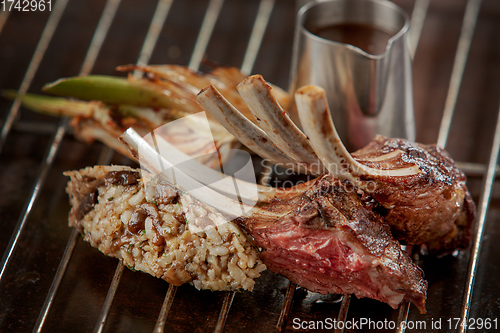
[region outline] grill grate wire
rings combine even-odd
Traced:
[[[467,171],[474,174],[485,174],[478,209],[479,216],[474,239],[461,311],[461,320],[466,321],[469,315],[472,295],[486,219],[495,177],[498,170],[497,162],[500,146],[500,117],[498,117],[496,130],[488,164],[487,166],[471,163],[458,163]],[[448,91],[437,144],[443,147],[446,145],[470,47],[482,0],[468,0]],[[63,118],[54,132],[31,195],[19,219],[1,262],[0,285],[8,268],[19,238],[29,217],[67,130],[68,120]],[[19,89],[19,94],[23,96],[28,90],[35,74],[66,7],[68,0],[58,0],[48,20]],[[243,73],[250,74],[254,64],[276,0],[261,0],[241,69]],[[199,68],[225,0],[210,0],[188,67],[195,70]],[[119,6],[121,0],[108,0],[79,74],[85,75],[90,73]],[[73,229],[48,294],[33,331],[40,333],[79,238],[77,230]],[[148,63],[168,14],[173,0],[159,0],[140,54],[137,64],[144,65]],[[416,0],[412,15],[412,29],[410,33],[410,49],[413,57],[416,50],[430,0]],[[94,332],[103,332],[107,318],[124,269],[123,263],[119,262],[95,327]],[[153,332],[163,332],[169,311],[173,303],[177,288],[170,284]],[[298,287],[290,281],[277,324],[278,331],[285,330],[288,317],[292,307],[294,291]],[[2,128],[0,146],[0,154],[7,137],[16,123],[21,102],[17,98],[13,103]],[[235,296],[235,292],[227,292],[215,328],[215,332],[223,332]],[[350,301],[350,295],[343,295],[337,319],[344,321],[347,317]],[[405,303],[399,308],[398,324],[408,321],[409,303]],[[113,152],[105,146],[97,163],[104,164],[109,163]],[[1,12],[0,17],[0,33],[8,18],[10,12]],[[261,175],[261,183],[267,183],[271,175]],[[461,327],[459,332],[465,332],[467,328]],[[404,328],[400,328],[397,332],[405,332]],[[141,75],[137,70],[133,75]]]
[[[0,284],[9,265],[14,251],[19,239],[20,235],[26,224],[27,220],[38,197],[39,192],[45,180],[49,168],[58,149],[61,140],[65,133],[65,120],[61,120],[60,125],[53,137],[52,141],[53,143],[45,156],[45,160],[41,167],[41,170],[32,192],[32,196],[26,204],[22,214],[19,219],[1,262]],[[63,0],[58,2],[50,16],[42,34],[31,61],[29,65],[19,89],[19,94],[22,95],[26,93],[38,69],[40,63],[45,53],[67,4],[68,0]],[[0,153],[1,153],[7,137],[18,114],[21,103],[18,97],[12,105],[4,122],[0,136]],[[7,19],[7,15],[4,15],[5,19]]]
[[[497,118],[495,134],[492,146],[486,175],[483,181],[483,187],[478,207],[478,218],[472,244],[471,257],[469,264],[464,296],[462,301],[461,318],[461,323],[468,323],[472,296],[478,265],[483,235],[484,235],[485,224],[494,183],[497,164],[500,150],[500,108]],[[462,325],[459,330],[460,333],[465,333],[467,330],[467,325]]]
[[[37,71],[44,55],[52,38],[69,0],[59,0],[54,6],[54,10],[52,11],[50,16],[40,38],[40,39],[24,77],[18,92],[20,95],[24,95],[28,90]],[[9,134],[16,119],[21,105],[20,99],[16,99],[13,104],[4,123],[0,136],[0,152],[1,152],[8,134]],[[3,20],[2,25],[7,21],[8,14],[2,15]]]

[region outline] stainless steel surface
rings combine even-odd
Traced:
[[[500,291],[495,277],[500,275],[500,248],[495,238],[499,237],[500,193],[492,176],[497,159],[493,142],[499,110],[500,70],[497,40],[500,27],[500,3],[495,0],[483,0],[478,13],[476,27],[460,80],[452,120],[447,126],[447,151],[470,172],[468,184],[479,207],[480,217],[474,248],[455,257],[433,258],[422,256],[420,263],[429,281],[428,313],[422,315],[413,307],[394,310],[376,301],[352,298],[348,307],[328,297],[294,289],[293,297],[285,298],[288,281],[268,271],[258,280],[255,291],[232,294],[231,306],[224,306],[228,294],[199,291],[189,286],[170,288],[168,284],[144,274],[124,270],[107,313],[103,331],[116,332],[204,332],[222,328],[227,332],[276,332],[281,312],[290,319],[282,322],[284,331],[295,331],[294,320],[316,322],[331,318],[362,319],[411,323],[426,322],[427,328],[405,330],[412,332],[430,332],[432,323],[441,319],[443,331],[455,332],[455,318],[498,319]],[[76,232],[67,227],[68,205],[64,190],[66,180],[60,173],[65,170],[81,168],[105,160],[108,153],[100,144],[84,145],[67,135],[56,141],[60,120],[35,114],[20,108],[0,156],[0,213],[3,231],[0,235],[0,249],[12,259],[0,282],[0,331],[90,332],[97,326],[114,275],[117,262],[80,241]],[[142,1],[139,9],[136,0],[122,0],[95,62],[93,73],[116,74],[114,66],[137,62],[153,21],[162,6],[165,23],[161,28],[156,23],[158,43],[150,47],[151,63],[189,64],[209,4],[208,0]],[[287,0],[247,1],[226,0],[222,5],[202,59],[241,68],[247,57],[251,36],[263,33],[255,27],[258,17],[265,22],[262,45],[258,45],[252,72],[263,74],[266,79],[283,87],[287,87],[296,3]],[[462,0],[430,1],[414,56],[415,115],[418,141],[430,143],[437,139],[464,16],[467,3]],[[39,93],[42,85],[60,77],[76,75],[80,70],[105,4],[97,0],[81,1],[70,0],[28,88],[29,92]],[[0,27],[0,89],[20,87],[51,13],[34,13],[0,12]],[[394,0],[409,13],[425,0]],[[1,121],[4,125],[13,104],[0,98]],[[114,153],[110,163],[127,164],[132,162]],[[271,183],[283,181],[289,176],[277,173],[271,177]],[[55,148],[52,163],[46,164],[47,152]],[[268,170],[256,158],[256,169]],[[17,234],[17,247],[9,242]],[[258,9],[273,3],[272,9]],[[23,228],[18,228],[18,221],[23,221]],[[259,11],[270,17],[268,22]],[[210,69],[202,62],[203,70]]]
[[[291,78],[291,91],[306,84],[317,84],[325,89],[331,112],[338,132],[347,148],[351,150],[362,148],[378,133],[390,137],[401,137],[415,140],[415,125],[413,112],[411,58],[408,46],[408,30],[411,22],[406,12],[391,2],[374,0],[332,0],[311,2],[302,7],[298,14],[292,59]],[[391,35],[383,52],[377,51],[373,54],[361,49],[359,45],[346,44],[320,37],[314,31],[328,26],[353,23],[371,27]]]

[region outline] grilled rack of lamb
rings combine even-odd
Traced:
[[[403,140],[377,136],[365,147],[351,154],[346,150],[334,127],[323,89],[314,85],[299,88],[295,94],[299,115],[305,134],[293,123],[271,93],[271,88],[259,74],[249,77],[239,84],[237,88],[260,126],[255,125],[225,99],[214,86],[207,87],[198,94],[198,101],[237,138],[257,153],[278,150],[277,156],[285,155],[286,161],[273,159],[267,154],[270,160],[282,166],[316,175],[327,172],[338,179],[346,180],[373,200],[384,219],[390,226],[394,237],[403,244],[414,245],[425,245],[432,254],[442,255],[467,247],[470,241],[472,225],[475,218],[475,206],[465,184],[466,177],[456,166],[445,150],[433,145],[424,145]],[[258,132],[262,140],[252,140],[249,133]]]
[[[465,178],[444,150],[399,139],[390,139],[378,136],[366,147],[350,155],[341,143],[330,117],[323,89],[311,85],[296,91],[297,106],[302,125],[307,136],[292,122],[271,93],[271,87],[258,75],[244,80],[237,88],[255,118],[258,126],[241,113],[222,96],[213,85],[205,88],[196,96],[200,104],[234,136],[261,156],[285,167],[318,176],[309,182],[287,189],[280,189],[258,186],[256,197],[240,197],[241,203],[227,196],[222,188],[205,188],[200,198],[183,194],[183,184],[154,168],[156,161],[163,165],[172,165],[131,128],[120,139],[126,144],[134,157],[138,158],[139,146],[146,146],[153,153],[139,157],[159,180],[153,177],[154,193],[164,193],[157,186],[168,189],[167,193],[177,193],[176,199],[166,204],[152,198],[133,204],[124,218],[115,216],[113,220],[120,232],[102,230],[96,226],[101,219],[95,211],[102,205],[110,205],[109,183],[105,189],[99,188],[91,200],[81,194],[82,182],[94,182],[96,177],[86,175],[88,170],[67,173],[77,179],[77,185],[68,185],[74,213],[83,206],[85,214],[69,220],[78,227],[86,223],[85,238],[98,248],[105,244],[116,251],[102,251],[126,261],[131,259],[125,254],[131,243],[128,239],[135,216],[145,216],[145,226],[151,237],[147,247],[133,246],[138,257],[153,258],[148,267],[135,260],[135,267],[151,273],[150,267],[159,267],[163,256],[172,258],[171,252],[178,248],[168,246],[166,230],[169,219],[161,219],[163,209],[175,202],[184,208],[176,212],[202,211],[197,216],[211,216],[208,228],[204,218],[184,228],[183,238],[209,237],[214,228],[225,230],[224,222],[234,231],[228,238],[245,244],[245,256],[255,258],[256,253],[250,242],[261,249],[260,259],[251,259],[252,265],[237,261],[240,253],[218,249],[212,254],[223,253],[229,257],[219,261],[227,266],[227,270],[214,277],[225,282],[236,276],[228,270],[236,264],[239,271],[248,269],[247,279],[256,278],[263,266],[260,260],[271,270],[312,291],[323,293],[345,293],[376,299],[396,307],[403,301],[411,301],[424,313],[427,285],[420,269],[401,248],[399,241],[414,245],[424,245],[436,255],[467,247],[476,210],[465,185]],[[170,261],[167,272],[175,270],[173,284],[192,281],[198,287],[205,287],[198,282],[220,271],[210,266],[215,260],[202,261],[198,253],[210,253],[198,247],[204,242],[197,238],[190,249],[195,255],[201,273],[192,273],[192,262]],[[255,199],[255,205],[246,209],[243,215],[234,214],[233,207],[243,207],[247,199]],[[209,207],[202,198],[216,197],[217,204]],[[204,172],[191,173],[186,175],[200,181],[204,176]],[[165,278],[173,275],[161,270],[151,274]],[[126,189],[130,184],[121,184],[123,194],[137,191]],[[249,185],[234,179],[242,188]],[[232,287],[239,288],[242,284],[231,282]],[[237,228],[234,222],[242,227],[246,233]],[[139,241],[143,235],[134,235]],[[166,185],[165,181],[178,187]],[[163,246],[160,251],[154,246]]]
[[[388,303],[391,307],[396,307],[404,300],[412,302],[424,313],[427,285],[420,270],[392,236],[388,225],[378,213],[370,198],[345,181],[340,181],[328,173],[313,180],[285,189],[257,186],[255,206],[249,207],[244,203],[252,200],[252,193],[240,191],[241,203],[228,196],[224,196],[224,187],[204,187],[202,191],[190,192],[202,202],[211,204],[226,215],[234,217],[233,221],[243,227],[253,239],[256,246],[262,249],[260,257],[270,270],[284,275],[292,281],[310,290],[322,293],[351,293],[361,297],[368,297]],[[188,190],[196,180],[204,184],[204,174],[214,172],[200,164],[196,168],[176,169],[170,153],[167,160],[134,131],[130,129],[120,137],[134,155],[140,159],[141,165],[167,182],[176,184],[181,189]],[[244,181],[233,179],[240,190],[250,187]],[[167,168],[168,172],[162,172],[162,168]],[[192,178],[186,182],[186,176]],[[244,210],[240,210],[241,206],[246,206]]]

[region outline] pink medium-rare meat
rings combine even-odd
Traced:
[[[395,309],[404,299],[413,303],[424,313],[427,285],[419,267],[415,265],[392,236],[389,227],[380,215],[370,208],[371,204],[363,201],[365,196],[358,194],[355,188],[328,175],[317,178],[307,191],[292,198],[273,201],[265,208],[269,214],[255,214],[249,218],[240,218],[236,220],[253,236],[255,245],[262,248],[261,258],[271,271],[281,274],[301,286],[311,291],[325,294],[329,293],[354,294],[358,297],[367,297],[385,302]]]

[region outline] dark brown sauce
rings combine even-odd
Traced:
[[[341,24],[337,24],[308,30],[312,33],[323,38],[334,41],[355,46],[370,54],[380,54],[384,52],[389,40],[393,36],[381,30],[377,29],[370,25],[351,23],[345,23]]]

